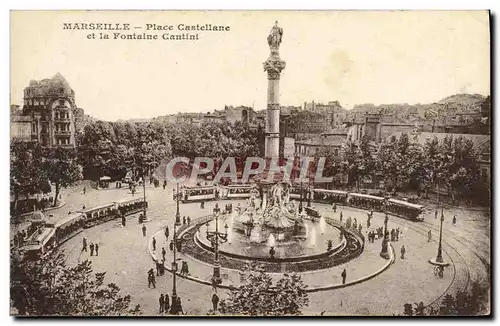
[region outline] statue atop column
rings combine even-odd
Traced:
[[[269,45],[271,50],[278,50],[282,40],[283,34],[283,29],[279,27],[278,26],[278,22],[276,21],[274,26],[273,26],[267,39]]]

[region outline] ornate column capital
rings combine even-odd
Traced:
[[[280,74],[282,70],[284,70],[286,66],[286,62],[277,58],[269,58],[268,60],[263,63],[264,71],[267,71],[269,80],[276,80],[280,78]]]

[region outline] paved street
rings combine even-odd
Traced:
[[[389,229],[399,227],[403,232],[401,240],[393,244],[397,257],[395,263],[381,274],[365,282],[344,288],[309,294],[310,303],[303,313],[308,314],[318,314],[324,311],[328,314],[354,314],[358,313],[395,314],[402,313],[404,303],[419,301],[429,304],[439,298],[448,289],[460,288],[467,285],[468,279],[486,278],[486,273],[480,258],[488,260],[489,226],[489,218],[484,212],[472,211],[445,210],[443,245],[445,260],[453,260],[457,266],[447,268],[443,280],[433,275],[433,266],[427,262],[429,258],[435,257],[437,251],[438,227],[439,219],[435,220],[433,211],[430,211],[424,223],[415,223],[394,217],[389,220]],[[79,260],[89,258],[89,253],[80,253],[82,237],[86,236],[89,241],[99,243],[100,256],[91,258],[96,271],[107,271],[107,281],[117,283],[123,291],[132,294],[134,303],[140,303],[145,314],[155,314],[157,310],[157,301],[160,293],[171,293],[172,277],[169,272],[157,279],[157,289],[148,289],[146,271],[150,268],[155,267],[147,250],[147,245],[154,233],[162,230],[165,225],[169,225],[171,236],[173,232],[172,226],[175,220],[175,204],[172,199],[172,190],[147,187],[147,195],[150,205],[147,215],[152,219],[147,224],[147,236],[143,237],[135,216],[129,217],[126,227],[122,228],[119,221],[113,221],[86,230],[63,245],[68,255],[68,262],[73,263]],[[210,308],[211,287],[178,277],[178,293],[181,297],[185,311],[191,314],[205,314]],[[363,264],[372,269],[369,256],[375,260],[382,259],[375,254],[380,248],[380,240],[373,244],[367,243],[367,255],[358,259],[361,263],[351,262],[347,264],[347,269],[356,267],[361,273]],[[190,216],[194,219],[211,213],[214,203],[207,203],[204,210],[200,210],[199,204],[181,204],[181,216]],[[201,273],[210,275],[211,267],[200,263],[189,261],[191,274]],[[102,202],[103,196],[125,196],[127,192],[110,189],[102,191],[103,195],[88,193],[101,201],[93,206],[89,203],[87,207],[95,206]],[[357,209],[342,208],[345,216],[355,217],[365,225],[366,213]],[[328,205],[315,204],[324,215],[337,217]],[[375,213],[372,225],[375,227],[383,225],[383,215]],[[400,260],[399,251],[402,244],[406,246],[406,260]],[[339,272],[337,268],[328,275],[332,282],[338,279]],[[432,228],[434,242],[427,243],[427,230]],[[456,226],[451,226],[451,218],[456,212],[458,221]],[[157,238],[158,253],[163,245],[163,236]],[[76,191],[70,194],[76,200],[83,195]],[[311,281],[312,274],[305,274],[303,279]],[[355,275],[357,271],[353,270],[348,273],[348,278]],[[480,244],[475,247],[471,246],[470,242]]]

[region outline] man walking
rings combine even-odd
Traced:
[[[173,251],[174,249],[174,244],[173,240],[171,240],[169,246],[170,251]]]
[[[169,234],[169,230],[168,226],[166,226],[164,234],[166,239],[167,240],[168,240]]]
[[[455,225],[456,225],[457,220],[455,214],[453,217],[452,224]]]
[[[96,256],[98,256],[99,250],[99,246],[96,242],[95,246],[95,250]]]
[[[87,240],[84,236],[82,242],[83,245],[82,250],[83,253],[83,251],[87,252]]]
[[[406,252],[405,247],[403,244],[401,247],[401,258],[403,261],[405,253]]]
[[[165,295],[161,294],[159,300],[159,313],[163,313],[164,312],[165,304],[164,296]]]
[[[215,292],[212,296],[212,301],[214,314],[217,310],[219,301],[219,298]]]
[[[142,230],[143,237],[146,237],[146,225],[144,224],[143,223]]]
[[[161,252],[164,262],[166,259],[165,260],[166,252],[166,251],[164,247],[163,246]]]
[[[342,280],[342,284],[345,284],[346,278],[347,273],[346,275],[346,269],[344,268],[342,273],[341,274]]]
[[[436,220],[438,216],[438,212],[436,209],[435,214],[435,215]]]
[[[187,224],[186,223],[186,218],[187,217],[183,216],[183,225]]]
[[[432,234],[430,229],[428,232],[428,242],[431,242],[432,240]]]
[[[156,240],[154,236],[152,242],[153,251],[157,250],[156,249]]]
[[[89,247],[90,247],[90,256],[93,256],[94,249],[94,245],[92,242]]]
[[[170,301],[169,296],[170,295],[166,294],[164,296],[164,313],[168,313],[170,308]]]
[[[187,218],[187,223],[189,227],[190,225],[191,219],[189,215]]]

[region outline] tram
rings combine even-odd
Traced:
[[[117,209],[121,214],[121,215],[125,216],[137,213],[142,211],[149,206],[147,202],[143,196],[135,198],[131,199],[125,199],[115,202],[115,209]]]
[[[385,198],[366,194],[354,193],[349,193],[347,200],[347,204],[354,207],[365,209],[372,209],[376,211],[384,211],[384,206]]]
[[[108,221],[116,217],[117,213],[115,207],[116,207],[115,203],[111,203],[99,206],[85,210],[84,213],[86,217],[85,222],[85,229]]]
[[[256,188],[255,185],[251,184],[231,184],[233,185],[221,186],[220,189],[220,198],[223,199],[246,198],[250,198],[252,194],[256,192]]]
[[[334,203],[341,204],[345,204],[348,196],[348,192],[339,190],[321,189],[314,189],[313,191],[313,195],[314,201],[316,201],[322,203],[332,204]]]
[[[47,227],[52,227],[55,231],[55,241],[56,245],[59,245],[82,231],[85,225],[85,221],[86,217],[83,212],[79,212],[68,216],[54,224],[46,224]]]
[[[405,201],[394,199],[389,199],[387,202],[387,212],[399,217],[407,219],[413,221],[423,221],[424,217],[422,213],[424,208],[424,206],[412,203]]]
[[[210,201],[216,199],[217,187],[212,185],[213,186],[193,186],[191,187],[187,186],[182,189],[181,199],[183,203],[201,201]]]
[[[50,227],[41,227],[25,241],[22,248],[26,253],[27,256],[37,256],[42,255],[50,249],[54,244],[54,239],[55,229]]]

